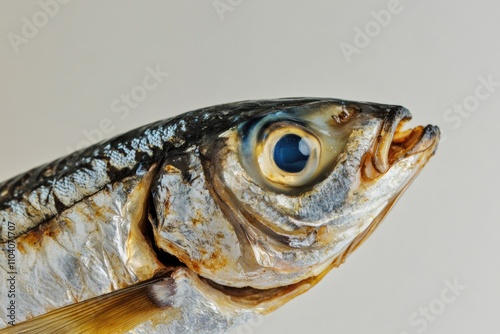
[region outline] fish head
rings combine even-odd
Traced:
[[[176,257],[192,271],[216,285],[231,288],[275,289],[322,277],[328,270],[342,263],[349,254],[370,235],[403,191],[436,151],[440,130],[434,126],[404,128],[411,117],[410,111],[401,106],[327,99],[282,101],[226,115],[232,122],[226,126],[214,125],[214,132],[207,128],[198,143],[179,155],[167,158],[158,177],[155,193],[155,210],[154,235],[159,248]]]

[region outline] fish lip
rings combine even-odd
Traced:
[[[440,136],[440,131],[437,126],[429,125],[425,127],[419,126],[405,130],[402,127],[413,118],[408,109],[401,107],[390,111],[384,120],[374,145],[371,162],[374,168],[378,173],[383,174],[387,172],[391,167],[401,160],[410,156],[427,150],[438,145],[436,145]]]

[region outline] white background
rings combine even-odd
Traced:
[[[390,1],[305,1],[221,0],[233,10],[218,13],[212,1],[89,1],[74,0],[65,5],[29,38],[15,48],[9,40],[10,33],[22,36],[23,16],[30,21],[42,10],[37,1],[1,1],[0,9],[0,176],[2,180],[68,153],[107,118],[111,123],[104,135],[110,137],[144,124],[204,106],[246,99],[300,96],[317,96],[400,104],[409,108],[414,114],[413,124],[439,124],[446,137],[436,156],[417,179],[374,235],[340,268],[330,273],[317,287],[278,310],[247,331],[260,334],[273,333],[413,334],[423,327],[419,309],[438,305],[446,281],[457,281],[467,288],[431,320],[425,320],[425,333],[494,333],[500,328],[500,247],[499,180],[499,117],[500,87],[493,87],[490,95],[461,115],[447,110],[456,104],[473,103],[480,76],[500,83],[500,6],[497,1],[403,0],[384,28],[375,23],[372,12],[387,9]],[[110,109],[113,101],[142,83],[147,66],[169,72],[168,77],[122,120]],[[341,42],[355,46],[355,29],[371,28],[369,45],[361,45],[349,62],[341,50]],[[409,321],[415,311],[420,322],[419,327]]]

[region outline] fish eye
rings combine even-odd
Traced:
[[[288,173],[296,173],[301,172],[305,168],[311,152],[309,145],[305,139],[295,134],[286,134],[275,144],[273,156],[274,161],[278,168]]]
[[[260,155],[258,155],[257,160],[262,175],[270,182],[284,186],[297,187],[310,183],[317,174],[321,151],[321,147],[320,142],[316,136],[304,128],[300,126],[287,123],[281,123],[268,127],[260,140]]]

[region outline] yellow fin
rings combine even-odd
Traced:
[[[175,294],[175,281],[171,277],[147,282],[85,301],[58,309],[10,327],[0,330],[0,334],[11,334],[32,333],[43,334],[116,333],[121,333],[131,330],[146,321],[152,319],[171,305]]]

